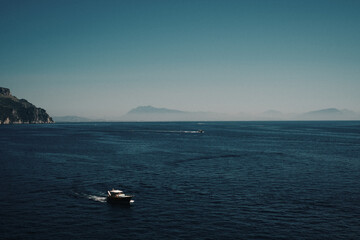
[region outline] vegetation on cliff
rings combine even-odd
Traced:
[[[24,99],[19,99],[14,96],[12,96],[9,89],[0,87],[0,124],[11,124],[34,123],[54,123],[53,119],[48,115],[44,109],[38,108],[26,100]]]

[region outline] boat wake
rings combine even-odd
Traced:
[[[163,130],[165,131],[156,131],[154,132],[163,133],[186,133],[190,134],[188,133],[193,134],[204,133],[204,131],[202,130],[197,130],[193,131],[195,130],[185,131],[182,130],[178,131],[169,131]]]
[[[104,203],[107,202],[107,198],[102,196],[88,195],[87,194],[87,198],[90,200],[97,201],[95,202],[100,202]]]
[[[83,193],[73,192],[73,196],[75,196],[77,198],[84,198],[88,199],[92,201],[104,203],[108,201],[107,200],[106,196],[100,196],[89,194]]]
[[[188,133],[193,134],[204,133],[204,131],[202,130],[130,130],[133,132],[145,132],[162,133]]]

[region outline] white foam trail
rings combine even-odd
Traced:
[[[106,197],[91,195],[86,196],[88,197],[88,199],[99,202],[104,202],[102,203],[106,202]]]
[[[198,131],[193,131],[195,130],[190,131],[178,130],[149,130],[146,132],[150,132],[165,133],[201,133]]]

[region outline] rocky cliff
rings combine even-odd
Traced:
[[[50,116],[46,112],[44,109],[38,108],[26,100],[24,99],[19,99],[14,96],[12,96],[9,89],[0,87],[0,124],[12,124],[35,123],[52,123],[54,122]]]

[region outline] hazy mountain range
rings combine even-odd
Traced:
[[[359,120],[360,118],[360,114],[347,109],[340,110],[335,108],[327,108],[329,109],[325,109],[308,112],[301,115],[300,116],[301,119],[308,120]]]
[[[120,118],[112,119],[112,121],[250,121],[254,121],[303,120],[360,120],[360,113],[345,109],[340,110],[335,108],[322,109],[303,113],[285,113],[275,110],[270,110],[260,113],[254,114],[244,113],[230,114],[198,111],[198,112],[183,111],[174,109],[163,108],[159,108],[151,106],[139,106],[131,110]],[[52,123],[53,119],[57,122],[104,122],[104,119],[93,119],[77,116],[59,116],[51,118],[44,109],[38,108],[24,99],[18,99],[10,94],[10,90],[6,88],[0,88],[0,124],[23,123]]]
[[[162,108],[158,108],[150,106],[140,106],[133,109],[128,112],[128,113],[121,117],[120,121],[215,121],[230,120],[230,118],[227,118],[227,115],[218,113],[208,112],[193,112],[183,111],[172,109]]]
[[[53,118],[55,122],[92,122],[95,120],[87,118],[83,117],[75,116],[54,116]]]
[[[285,113],[275,110],[269,110],[261,113],[253,114],[245,113],[229,114],[210,112],[196,112],[184,111],[173,109],[163,108],[159,108],[151,106],[140,106],[133,109],[118,119],[112,120],[113,121],[250,121],[255,120],[255,121],[300,120],[360,120],[360,114],[346,109],[341,110],[334,108],[323,109],[302,113]],[[63,117],[54,117],[55,122],[98,122],[105,121],[107,120],[92,119],[75,116],[67,116]]]
[[[221,121],[254,120],[330,120],[360,120],[360,114],[346,109],[341,110],[334,108],[323,109],[304,113],[296,114],[283,113],[275,110],[269,110],[263,113],[253,114],[241,113],[230,115],[231,114],[226,114],[210,112],[192,112],[163,108],[158,108],[150,106],[141,106],[131,110],[120,119],[122,121]]]

